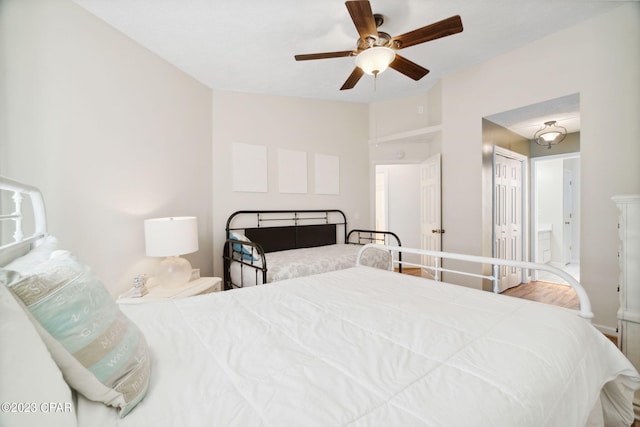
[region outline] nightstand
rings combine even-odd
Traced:
[[[142,297],[134,298],[130,297],[128,292],[119,296],[117,300],[118,304],[130,304],[143,303],[155,301],[170,300],[221,291],[222,289],[222,279],[217,277],[204,277],[188,282],[183,286],[176,288],[165,288],[157,284],[157,281],[153,278],[147,279],[146,286],[148,293]]]

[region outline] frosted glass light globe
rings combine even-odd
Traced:
[[[366,74],[373,75],[379,74],[386,70],[391,62],[395,59],[395,53],[392,49],[385,47],[380,46],[367,49],[358,54],[355,60],[356,65],[363,70]]]

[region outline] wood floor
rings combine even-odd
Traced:
[[[577,295],[571,286],[539,281],[534,281],[507,289],[502,294],[514,297],[526,299],[545,303],[571,309],[579,309],[579,300]]]
[[[536,281],[525,284],[522,284],[506,290],[502,294],[511,296],[545,303],[571,309],[579,309],[579,300],[577,295],[570,286],[566,285],[551,283],[540,281]],[[403,273],[416,276],[421,276],[421,268],[403,268]]]

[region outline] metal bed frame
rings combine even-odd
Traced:
[[[13,253],[15,258],[17,252],[25,253],[38,244],[40,240],[46,236],[46,214],[43,197],[36,187],[30,186],[3,176],[0,176],[0,218],[0,230],[3,234],[0,240],[0,253],[5,256]],[[26,216],[23,212],[23,203],[25,199],[30,200],[32,213]],[[33,229],[25,235],[24,226],[25,220],[33,222]],[[7,232],[12,236],[10,241],[3,235]],[[0,265],[6,264],[4,257],[0,257]],[[13,227],[7,225],[8,222],[14,222]],[[5,206],[11,204],[10,209]]]
[[[433,251],[393,246],[368,245],[362,247],[359,251],[356,264],[361,266],[361,255],[369,248],[374,247],[378,249],[385,249],[392,253],[404,253],[413,254],[430,257],[434,258],[434,265],[426,265],[407,262],[403,262],[401,259],[393,263],[403,264],[430,270],[432,271],[436,281],[441,281],[441,273],[448,273],[491,280],[496,290],[499,278],[499,268],[503,266],[508,267],[513,267],[532,270],[546,271],[564,279],[575,291],[579,299],[580,304],[579,315],[586,319],[592,319],[593,315],[589,298],[585,290],[575,278],[564,271],[551,265],[478,256],[453,253]],[[459,260],[472,263],[487,264],[491,265],[492,275],[486,275],[448,269],[443,267],[443,259]]]
[[[401,247],[401,240],[394,232],[359,229],[354,229],[347,232],[347,220],[343,211],[336,209],[325,209],[323,210],[239,210],[230,215],[226,223],[225,234],[226,238],[223,249],[224,279],[225,290],[242,287],[242,284],[234,284],[231,279],[230,269],[233,262],[241,263],[240,276],[243,283],[246,266],[256,283],[260,277],[263,283],[267,283],[267,275],[268,267],[265,254],[273,251],[321,246],[335,243],[364,244],[385,244],[393,241]],[[245,242],[229,238],[229,232],[243,231],[251,241]],[[241,247],[250,248],[250,260],[243,259]],[[251,238],[251,234],[256,234],[256,239]],[[298,236],[292,240],[292,234]]]
[[[440,281],[442,272],[491,280],[496,287],[501,266],[512,267],[550,272],[565,280],[576,291],[580,304],[579,315],[586,319],[591,319],[593,315],[589,298],[585,290],[576,279],[562,270],[550,265],[485,257],[417,249],[374,243],[367,243],[359,250],[356,265],[360,265],[363,252],[371,248],[384,249],[397,254],[393,259],[390,269],[397,265],[399,269],[404,265],[423,268],[433,271],[435,280]],[[9,228],[5,227],[5,222],[13,222],[12,241],[5,244],[5,235],[0,242],[0,266],[5,265],[8,257],[9,261],[17,257],[17,253],[21,251],[25,253],[37,244],[47,235],[46,226],[46,213],[43,197],[37,188],[0,175],[0,229],[3,233]],[[492,275],[486,275],[448,269],[443,266],[443,259],[457,260],[491,265]],[[415,254],[434,258],[434,262],[432,266],[413,263],[402,260],[402,253]],[[335,212],[333,209],[324,211],[240,211],[238,212],[255,214],[262,213],[291,213],[330,212]],[[32,216],[23,214],[23,202],[27,196],[31,203]],[[231,259],[234,240],[227,239],[224,249],[229,251],[224,260]],[[23,227],[24,220],[33,218],[33,231],[25,233]],[[356,233],[360,242],[360,233],[381,233],[368,230],[351,230]],[[258,243],[241,242],[245,245],[250,245],[261,249]],[[337,211],[342,215],[343,220],[342,224],[346,231],[346,219],[341,211]],[[7,210],[5,206],[10,198],[13,208]],[[229,227],[234,214],[227,223],[227,231],[238,229]],[[381,235],[397,237],[394,233],[385,232]],[[261,252],[262,261],[265,266],[264,252]],[[262,270],[266,282],[266,266]],[[351,234],[344,232],[345,240]],[[7,197],[7,191],[11,196]],[[301,217],[296,221],[302,221]]]

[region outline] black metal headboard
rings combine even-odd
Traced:
[[[294,249],[315,247],[343,243],[361,244],[370,243],[384,243],[389,239],[396,242],[396,246],[401,246],[399,237],[394,232],[370,230],[351,230],[347,235],[347,223],[345,214],[336,208],[327,210],[273,210],[259,211],[245,210],[233,212],[227,220],[225,245],[223,251],[225,289],[243,287],[243,277],[253,276],[253,283],[267,283],[267,272],[266,253]],[[240,283],[232,283],[230,268],[233,262],[240,265]],[[400,262],[399,271],[403,270]]]
[[[347,242],[347,228],[346,217],[341,210],[300,210],[294,211],[278,210],[256,211],[237,211],[229,217],[226,228],[227,236],[229,232],[242,230],[243,234],[253,242],[260,244],[265,253],[290,249],[314,247]]]
[[[291,249],[314,247],[335,244],[337,243],[336,234],[336,224],[323,224],[321,225],[285,226],[280,226],[265,228],[249,228],[244,231],[245,236],[253,242],[259,243],[262,247],[265,253]]]

